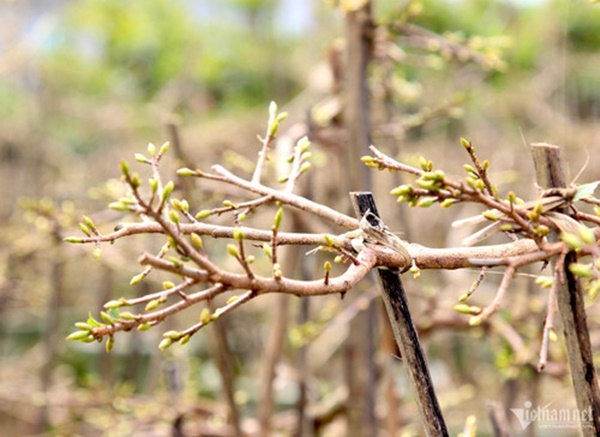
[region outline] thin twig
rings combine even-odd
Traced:
[[[555,269],[554,278],[552,285],[549,290],[546,317],[544,323],[542,340],[539,355],[538,371],[542,371],[546,367],[548,359],[548,349],[551,332],[554,330],[554,319],[556,308],[556,300],[559,284],[559,275],[558,270]]]

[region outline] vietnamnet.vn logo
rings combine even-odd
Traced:
[[[510,408],[511,412],[516,416],[522,429],[524,430],[534,423],[537,428],[585,428],[593,426],[593,419],[591,406],[584,410],[580,410],[576,408],[551,408],[552,402],[544,406],[533,407],[531,401],[525,401],[523,408]]]

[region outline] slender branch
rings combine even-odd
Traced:
[[[354,229],[358,228],[358,220],[337,211],[324,205],[309,200],[305,198],[285,191],[281,191],[259,184],[250,182],[236,176],[220,165],[216,165],[211,168],[216,174],[201,173],[196,176],[219,181],[237,186],[245,190],[265,196],[270,195],[274,199],[283,203],[297,208],[328,220],[340,226],[350,229]]]
[[[554,329],[554,318],[556,310],[556,301],[559,284],[559,277],[558,270],[555,269],[554,278],[552,285],[549,290],[547,308],[547,314],[544,322],[542,342],[540,347],[538,369],[541,372],[546,367],[548,359],[548,349],[550,336]]]

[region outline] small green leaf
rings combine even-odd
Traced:
[[[577,187],[576,193],[573,199],[574,202],[588,197],[592,197],[596,189],[600,183],[600,181],[595,181],[595,182],[584,184]]]
[[[115,322],[113,318],[107,312],[103,311],[100,312],[101,317],[106,323],[110,324],[114,324]]]

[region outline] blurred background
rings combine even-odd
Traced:
[[[318,297],[309,301],[271,296],[253,302],[196,335],[188,345],[161,352],[156,349],[164,328],[118,335],[113,353],[107,354],[103,345],[65,342],[75,323],[97,313],[108,299],[152,292],[165,278],[150,278],[132,290],[128,281],[142,269],[135,263],[140,253],[161,246],[155,237],[139,236],[104,247],[96,260],[93,247],[68,245],[61,239],[77,234],[81,214],[90,215],[103,232],[109,232],[118,221],[134,219],[106,209],[106,205],[121,193],[119,163],[153,143],[173,142],[175,151],[162,168],[167,180],[183,162],[204,169],[217,162],[247,178],[260,147],[255,135],[264,133],[271,99],[290,114],[279,130],[281,138],[294,138],[294,128],[310,134],[315,159],[301,192],[345,212],[349,206],[341,180],[352,177],[342,163],[346,152],[344,68],[347,2],[312,0],[225,0],[218,2],[185,0],[3,0],[0,9],[0,228],[0,435],[122,436],[137,435],[418,435],[422,432],[407,376],[394,348],[376,292],[368,283],[346,299]],[[491,160],[490,174],[502,195],[512,190],[525,199],[537,196],[528,144],[543,141],[562,146],[572,179],[585,165],[578,183],[600,180],[600,163],[595,159],[600,147],[600,7],[584,1],[429,0],[425,1],[373,0],[373,57],[368,70],[374,145],[414,166],[420,155],[433,160],[436,167],[463,179],[466,160],[459,137],[473,141],[480,158]],[[420,330],[442,406],[453,436],[462,430],[469,415],[477,417],[478,435],[492,435],[489,412],[520,408],[526,403],[574,408],[562,342],[552,344],[547,373],[535,371],[547,296],[526,275],[515,279],[501,312],[486,325],[472,329],[452,308],[478,275],[476,271],[430,272],[405,280],[412,310]],[[449,231],[451,221],[480,211],[474,207],[414,210],[391,201],[388,191],[403,181],[403,176],[373,173],[373,185],[384,221],[409,241],[435,247],[453,247],[472,230]],[[178,182],[196,211],[216,206],[230,194]],[[491,300],[499,279],[490,273],[472,301],[482,306]],[[352,344],[353,332],[362,332],[361,315],[370,312],[375,334],[361,345]],[[590,304],[589,321],[595,351],[600,345],[598,309]],[[365,368],[374,379],[367,392],[353,390],[353,378]],[[198,318],[198,312],[167,323],[181,327]],[[532,428],[526,431],[543,435],[569,435],[570,429],[556,434]],[[526,432],[506,413],[517,436]],[[289,258],[300,269],[304,257]]]

